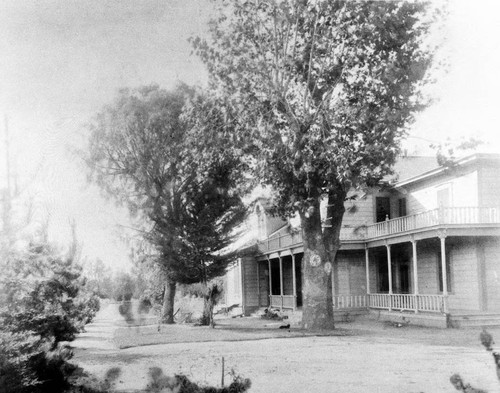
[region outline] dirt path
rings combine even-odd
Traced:
[[[174,343],[118,349],[113,339],[123,329],[118,326],[119,316],[116,305],[110,305],[101,311],[93,324],[74,343],[76,353],[74,361],[95,376],[102,378],[109,368],[116,367],[122,369],[115,388],[122,391],[140,391],[148,383],[148,370],[155,366],[162,368],[166,375],[185,374],[195,381],[219,386],[221,377],[221,357],[225,358],[226,370],[234,369],[236,373],[252,380],[252,393],[326,392],[367,392],[374,393],[429,392],[456,392],[449,382],[449,377],[454,373],[459,373],[467,382],[492,392],[500,391],[491,357],[480,346],[436,345],[429,341],[433,330],[422,330],[425,334],[424,340],[418,337],[413,340],[410,332],[404,337],[389,337],[389,334],[349,335],[316,337],[306,336],[237,341],[215,341]],[[129,328],[130,338],[143,334],[140,328]],[[182,334],[182,328],[176,327],[176,335]],[[268,335],[278,334],[276,330],[270,330]],[[444,334],[435,330],[439,338]],[[415,329],[417,337],[420,330]]]

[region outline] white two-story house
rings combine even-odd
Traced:
[[[452,167],[439,167],[432,157],[401,157],[395,168],[398,177],[387,185],[356,194],[356,198],[347,201],[341,234],[341,247],[334,264],[333,281],[334,311],[338,316],[369,312],[386,319],[404,319],[411,323],[445,327],[472,324],[500,323],[500,155],[476,154],[459,160]],[[228,302],[238,302],[246,315],[266,306],[299,313],[302,305],[302,291],[301,264],[303,252],[301,231],[280,218],[271,216],[265,200],[257,200],[254,210],[255,241],[244,249],[247,253],[226,275]]]

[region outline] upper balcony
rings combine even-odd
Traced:
[[[438,208],[411,215],[388,220],[352,229],[349,231],[341,230],[341,242],[358,243],[365,243],[373,240],[377,240],[395,236],[409,234],[417,232],[421,230],[444,227],[448,227],[469,228],[500,225],[500,208],[496,207],[448,207],[444,208]],[[301,246],[303,241],[301,230],[293,232],[277,233],[258,243],[259,252],[263,254],[272,252]]]

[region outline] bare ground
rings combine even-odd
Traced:
[[[121,371],[115,385],[116,391],[141,391],[148,384],[148,373],[151,367],[161,367],[166,375],[185,374],[195,382],[220,386],[221,378],[221,358],[225,360],[226,381],[231,379],[229,374],[233,369],[236,374],[252,379],[252,393],[267,392],[378,392],[382,393],[421,392],[456,392],[448,380],[451,375],[457,373],[474,386],[493,392],[500,391],[491,355],[479,344],[479,329],[446,330],[412,327],[397,328],[371,320],[363,320],[347,324],[338,324],[338,329],[328,335],[306,332],[299,329],[277,329],[279,323],[250,318],[220,320],[217,329],[187,325],[162,326],[159,333],[157,325],[141,326],[125,326],[115,304],[109,304],[100,311],[94,323],[71,344],[75,347],[74,362],[101,380],[108,370],[115,367]],[[500,329],[492,329],[493,336],[500,337]]]

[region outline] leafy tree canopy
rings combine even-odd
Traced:
[[[192,41],[196,51],[207,65],[216,87],[232,99],[239,111],[240,123],[247,129],[240,135],[249,149],[260,158],[259,175],[279,193],[279,208],[285,213],[309,206],[306,200],[319,194],[336,192],[379,180],[390,171],[399,150],[399,143],[412,120],[414,112],[424,104],[420,89],[432,59],[432,51],[424,44],[432,19],[427,13],[428,4],[411,2],[305,0],[262,0],[237,2],[222,0],[217,2],[220,15],[212,21],[210,41],[196,38]]]

